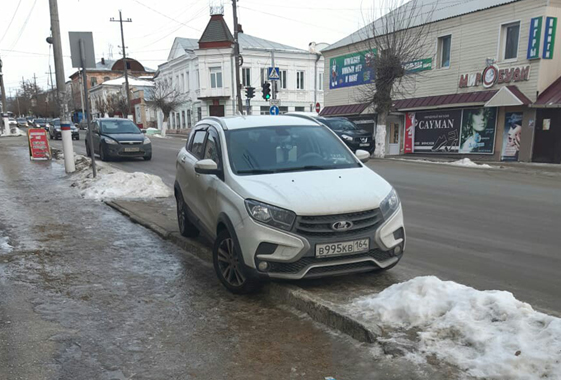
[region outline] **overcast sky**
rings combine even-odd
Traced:
[[[175,36],[199,39],[209,19],[209,3],[217,0],[58,0],[66,78],[75,71],[71,66],[68,31],[93,31],[96,61],[102,57],[109,58],[111,53],[114,59],[121,58],[119,23],[108,22],[111,17],[117,18],[121,9],[125,18],[131,18],[134,22],[124,24],[125,40],[129,56],[138,60],[146,66],[154,69],[165,61]],[[262,38],[305,49],[310,41],[332,43],[345,37],[364,25],[364,14],[370,14],[373,0],[277,0],[238,0],[238,17],[245,33]],[[45,39],[50,33],[49,0],[2,0],[0,7],[0,56],[3,61],[6,91],[9,96],[9,88],[14,93],[21,83],[22,76],[27,80],[32,80],[34,73],[37,77],[37,84],[46,89],[48,82],[49,61],[54,72],[52,53]],[[224,0],[225,18],[232,31],[232,0]]]

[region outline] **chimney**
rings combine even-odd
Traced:
[[[105,65],[105,60],[102,56],[101,61],[102,65]]]

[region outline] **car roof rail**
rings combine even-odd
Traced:
[[[223,129],[224,130],[228,130],[227,126],[223,119],[222,119],[218,117],[210,116],[202,119],[201,121],[206,120],[211,120],[217,122]]]

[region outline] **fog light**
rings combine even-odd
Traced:
[[[258,264],[258,269],[263,272],[267,271],[269,267],[269,265],[268,263],[263,261]]]
[[[399,245],[395,247],[393,252],[395,256],[396,256],[402,253],[402,249],[401,245]]]

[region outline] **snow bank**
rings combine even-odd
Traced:
[[[9,238],[7,237],[0,237],[0,253],[9,253],[13,251],[13,247],[9,244]]]
[[[517,379],[561,379],[561,319],[534,311],[530,305],[516,300],[511,293],[503,291],[481,291],[450,281],[443,281],[433,276],[415,278],[409,281],[391,286],[377,295],[359,298],[349,305],[349,311],[356,317],[384,326],[396,329],[392,335],[398,341],[404,330],[413,329],[417,331],[418,353],[406,356],[415,361],[432,355],[458,367],[469,375],[484,378]]]
[[[4,133],[4,127],[2,126],[0,126],[0,137],[14,137],[27,135],[22,130],[17,127],[10,127],[10,134],[1,134]]]
[[[396,160],[405,161],[409,161],[422,163],[426,163],[443,165],[447,165],[463,167],[476,168],[488,169],[492,169],[493,167],[487,164],[478,164],[472,161],[468,158],[464,158],[459,160],[451,162],[439,161],[433,161],[421,159],[394,159]]]
[[[96,161],[97,173],[97,177],[93,179],[93,174],[91,168],[91,160],[85,156],[75,155],[76,171],[72,177],[73,181],[72,186],[80,189],[82,196],[87,199],[101,200],[116,199],[145,199],[169,197],[173,195],[172,190],[164,184],[160,177],[153,175],[139,172],[129,173],[114,168],[102,162]]]

